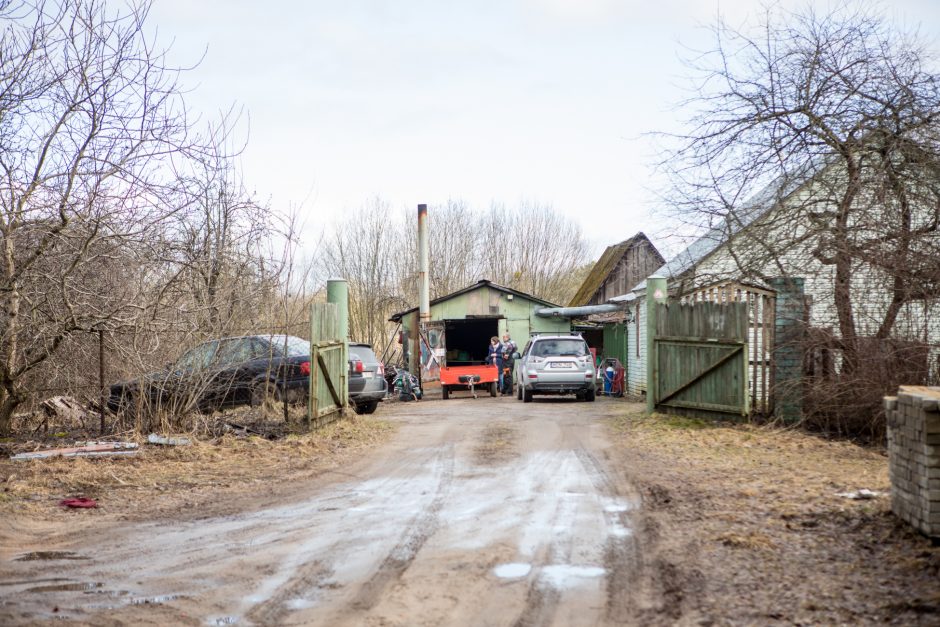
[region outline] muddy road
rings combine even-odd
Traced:
[[[16,549],[0,548],[0,622],[21,624],[63,619],[86,624],[301,625],[599,625],[635,622],[629,591],[634,588],[638,550],[633,517],[640,502],[609,443],[606,417],[623,408],[623,403],[552,399],[523,405],[512,398],[480,398],[383,406],[385,416],[401,425],[395,438],[359,461],[306,482],[279,486],[276,495],[247,493],[222,516],[208,508],[174,520],[30,530]]]

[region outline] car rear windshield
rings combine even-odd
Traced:
[[[362,361],[365,364],[373,364],[378,362],[377,357],[371,348],[364,346],[351,345],[349,348],[349,359]]]
[[[293,336],[287,336],[286,341],[287,357],[298,357],[310,355],[311,351],[310,343],[306,340]],[[267,338],[274,350],[275,354],[280,355],[284,353],[285,343],[285,336],[272,336]]]
[[[539,341],[535,343],[532,350],[532,354],[539,357],[556,356],[569,356],[580,357],[588,355],[588,349],[584,340],[575,338],[569,339],[548,339]]]

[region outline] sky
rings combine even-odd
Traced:
[[[154,0],[148,25],[158,30],[159,41],[171,45],[170,60],[187,66],[202,59],[182,80],[192,89],[185,98],[192,112],[208,121],[233,106],[244,111],[240,134],[248,140],[239,162],[245,183],[276,210],[298,212],[311,242],[324,227],[377,196],[401,208],[459,199],[484,210],[494,201],[511,206],[523,200],[549,205],[581,226],[595,253],[642,230],[662,248],[674,247],[657,198],[663,182],[651,168],[657,156],[651,132],[679,130],[680,118],[674,107],[686,94],[688,73],[682,60],[709,44],[706,27],[719,15],[735,26],[757,16],[757,1],[671,0],[336,0],[330,1]],[[940,38],[940,0],[896,0],[885,5],[887,14],[937,43]],[[802,1],[781,0],[783,7],[804,6]]]

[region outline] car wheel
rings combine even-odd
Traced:
[[[449,391],[448,386],[444,385],[443,387],[442,385],[442,399],[444,400],[448,400],[449,396]]]
[[[371,401],[363,403],[354,405],[354,408],[357,414],[371,414],[375,412],[378,405],[378,401]]]
[[[595,392],[592,388],[591,390],[587,390],[584,394],[583,399],[584,400],[588,402],[592,402],[595,401],[596,396]]]
[[[522,392],[522,399],[524,403],[528,403],[531,402],[533,397],[532,392],[530,389],[523,389]]]
[[[258,381],[252,386],[250,398],[250,404],[253,408],[262,406],[267,402],[277,403],[281,401],[281,397],[280,390],[274,382],[268,381]]]
[[[498,388],[497,382],[491,382],[489,392],[491,397],[495,397],[497,396]]]

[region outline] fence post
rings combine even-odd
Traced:
[[[103,329],[98,329],[99,353],[99,379],[100,413],[100,424],[99,435],[104,435],[106,424],[105,415],[108,395],[106,391],[105,380],[105,360],[104,337],[104,333]]]
[[[777,292],[776,301],[776,310],[772,319],[774,324],[773,369],[772,384],[776,401],[775,415],[785,423],[792,424],[801,421],[803,408],[802,380],[803,374],[803,351],[805,304],[804,291],[804,279],[800,277],[775,277],[768,279],[768,284]]]
[[[346,280],[341,278],[332,278],[327,281],[327,302],[335,304],[337,308],[337,315],[339,336],[344,344],[343,354],[348,358],[349,334],[348,295],[348,284]],[[348,370],[344,368],[342,373],[339,393],[344,405],[348,403]]]
[[[318,352],[319,332],[316,317],[316,304],[310,304],[310,343],[311,349],[307,417],[307,425],[312,424],[315,418],[314,411],[318,406],[318,378],[319,374],[318,359]]]
[[[658,360],[655,353],[656,317],[656,306],[667,301],[667,283],[666,278],[656,275],[647,278],[646,310],[646,336],[646,363],[647,411],[650,415],[655,411],[656,401],[656,392],[658,384]]]

